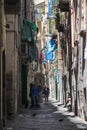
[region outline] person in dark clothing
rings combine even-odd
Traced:
[[[32,86],[31,93],[33,101],[34,108],[35,107],[39,107],[39,97],[40,89],[37,85],[33,84]]]
[[[45,103],[48,102],[49,92],[49,88],[46,84],[43,90],[42,94],[44,94],[45,102]]]

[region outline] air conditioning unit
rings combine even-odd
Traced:
[[[28,49],[28,44],[26,43],[22,43],[20,46],[20,53],[22,57],[27,58],[28,58],[28,52],[29,54]]]

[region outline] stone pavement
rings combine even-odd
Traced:
[[[8,130],[87,130],[87,122],[84,121],[78,117],[74,116],[75,115],[71,112],[68,112],[66,108],[65,109],[63,105],[58,105],[58,102],[56,101],[49,101],[46,105],[43,101],[43,103],[41,103],[41,109],[36,109],[22,108],[15,119],[9,124],[8,128],[5,129]]]

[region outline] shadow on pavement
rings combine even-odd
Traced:
[[[72,114],[74,113],[68,112],[66,108],[64,108],[63,104],[60,105],[59,106],[57,101],[50,101],[46,104],[45,105],[44,100],[42,104],[41,102],[41,108],[39,109],[29,109],[29,107],[27,108],[23,108],[25,107],[21,108],[21,109],[16,118],[10,123],[9,127],[13,129],[14,130],[45,130],[43,129],[48,130],[87,130],[87,124],[77,117],[76,117]]]

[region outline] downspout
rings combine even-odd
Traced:
[[[71,112],[72,110],[72,69],[71,71],[72,65],[72,45],[71,32],[71,12],[69,10],[69,23],[70,23],[69,27],[70,31],[69,29],[70,38],[68,42],[69,50],[69,83],[70,89],[71,103]]]
[[[75,109],[75,115],[78,115],[78,111],[77,98],[77,94],[78,96],[77,91],[78,79],[78,57],[79,59],[78,54],[78,43],[77,46],[77,59],[76,70],[77,70],[76,73],[77,71],[76,78],[76,96]]]
[[[0,0],[0,130],[4,129],[3,128],[3,116],[2,112],[3,114],[2,105],[3,105],[2,98],[2,93],[3,95],[2,91],[1,78],[2,74],[1,76],[1,47],[3,44],[3,22],[4,8],[4,4],[3,0]]]

